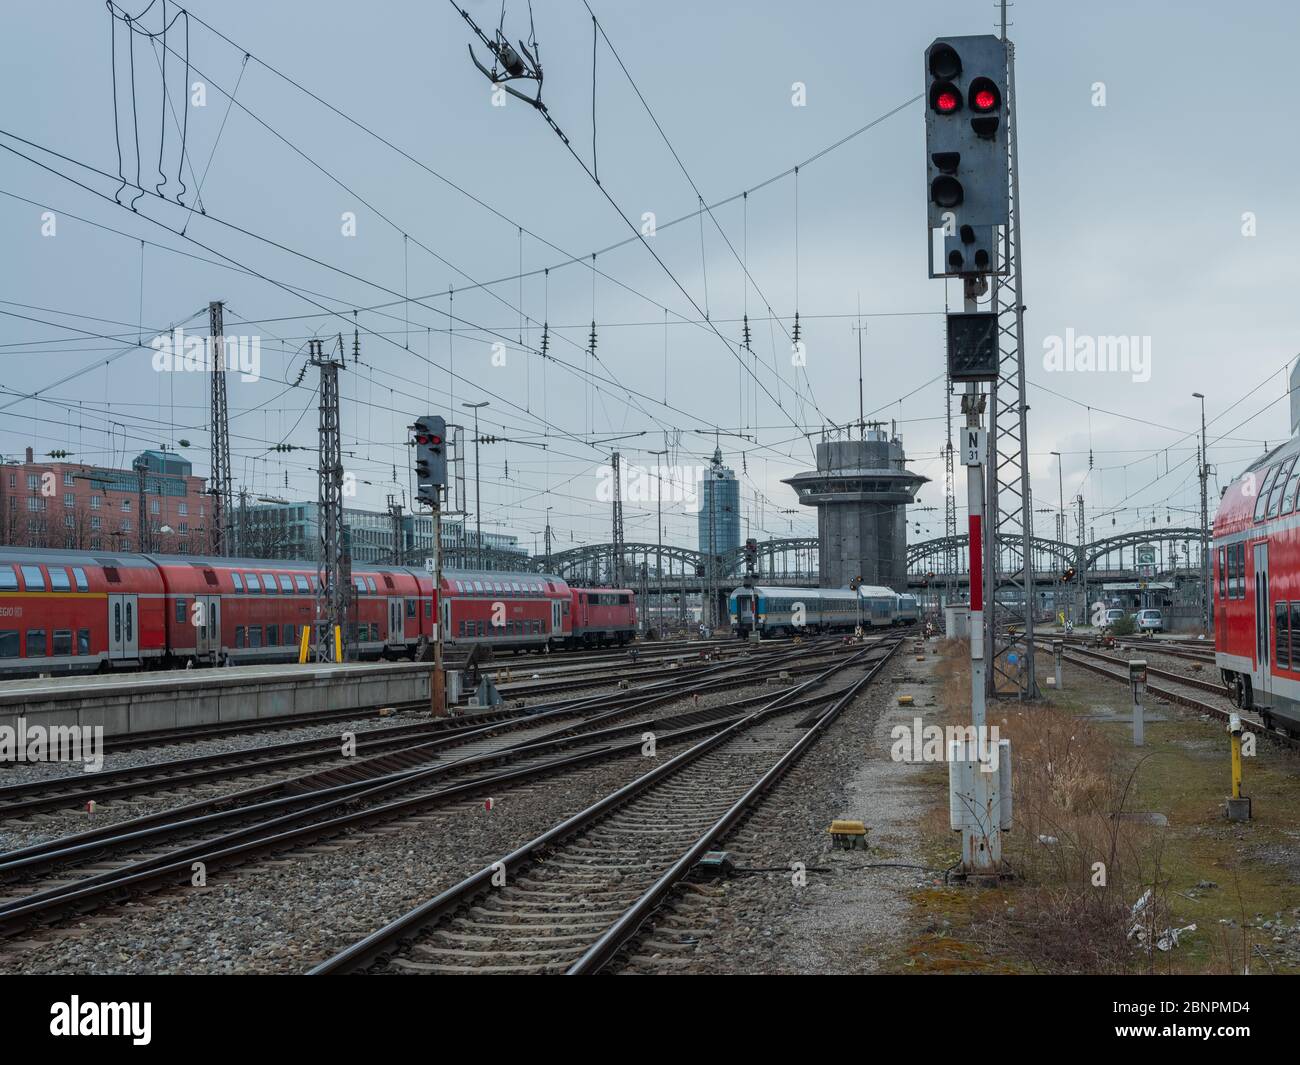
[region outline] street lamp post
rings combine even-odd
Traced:
[[[663,538],[662,509],[662,466],[656,463],[657,509],[657,535],[656,539],[657,547],[656,585],[659,590],[659,599],[656,605],[662,614],[662,589],[663,573],[662,558]],[[657,458],[666,457],[669,453],[668,449],[648,452]]]
[[[1200,501],[1201,599],[1201,615],[1202,631],[1208,635],[1211,630],[1211,617],[1209,606],[1211,596],[1208,536],[1208,509],[1207,486],[1208,468],[1207,453],[1205,409],[1205,396],[1196,391],[1192,397],[1200,399],[1201,413],[1201,426],[1199,456]]]
[[[1063,485],[1063,464],[1062,453],[1052,450],[1051,455],[1056,457],[1058,461],[1058,500],[1057,539],[1058,543],[1064,544],[1066,539],[1066,521],[1064,508]],[[1070,611],[1073,615],[1073,604],[1071,596]]]
[[[478,570],[483,570],[483,550],[480,489],[479,433],[478,410],[489,405],[489,401],[481,401],[476,403],[461,403],[462,407],[473,410],[474,414],[475,476],[475,505],[476,527],[476,554],[477,566]]]

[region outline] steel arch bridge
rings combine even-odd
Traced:
[[[1089,571],[1100,568],[1120,571],[1137,568],[1136,551],[1139,546],[1167,545],[1174,549],[1161,554],[1163,559],[1178,558],[1178,544],[1183,544],[1182,554],[1189,565],[1193,557],[1199,567],[1199,548],[1201,531],[1194,527],[1154,527],[1150,529],[1121,533],[1081,545],[1034,537],[1031,542],[1036,572],[1040,569],[1040,562],[1053,561],[1057,566],[1072,565],[1079,571]],[[945,560],[951,553],[961,561],[965,556],[968,540],[966,534],[951,538],[944,537],[909,545],[907,559],[909,573],[944,572],[930,568],[922,568],[922,564],[933,559]],[[1115,556],[1115,566],[1099,567],[1097,563],[1108,560]],[[1129,553],[1132,561],[1130,566],[1125,566],[1124,553]],[[959,572],[966,573],[969,567],[963,567]]]
[[[484,547],[480,555],[485,569],[556,573],[571,583],[607,586],[618,584],[659,594],[700,593],[711,585],[721,594],[740,581],[744,570],[744,548],[719,553],[710,579],[707,553],[668,544],[624,543],[620,565],[609,542],[582,545],[545,555],[528,556]],[[1138,547],[1154,545],[1159,549],[1157,571],[1199,571],[1201,530],[1191,526],[1162,527],[1120,533],[1081,545],[1035,536],[1030,542],[1039,584],[1051,584],[1069,566],[1086,579],[1112,579],[1136,574]],[[792,537],[760,541],[757,546],[759,583],[798,586],[818,584],[818,538]],[[964,584],[968,578],[967,535],[941,537],[908,545],[906,560],[908,577],[921,581],[932,575]],[[449,568],[478,568],[480,553],[473,546],[445,548],[442,563]],[[1004,559],[1004,573],[1019,553],[1019,538],[1000,538],[999,547]],[[958,570],[950,573],[947,562],[955,558]]]

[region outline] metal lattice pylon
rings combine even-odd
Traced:
[[[611,455],[612,479],[612,531],[610,577],[612,585],[620,588],[624,586],[623,574],[624,560],[624,529],[623,508],[621,494],[621,455],[616,451]]]
[[[209,339],[211,420],[211,468],[209,490],[212,497],[212,512],[210,526],[210,543],[213,554],[223,556],[232,553],[233,544],[225,526],[231,519],[233,502],[227,397],[226,390],[223,303],[218,300],[209,303],[210,323]]]
[[[315,658],[319,663],[335,660],[334,633],[336,626],[342,628],[346,622],[347,590],[344,579],[343,510],[343,470],[341,456],[340,411],[338,373],[340,363],[323,355],[321,341],[314,339],[311,343],[311,362],[320,368],[318,490],[319,555],[316,618]]]
[[[1033,624],[1035,587],[1032,551],[1032,506],[1027,459],[1026,383],[1024,369],[1022,272],[1018,183],[1018,136],[1013,44],[1007,40],[1009,224],[1003,230],[1001,272],[993,277],[993,306],[998,320],[999,378],[993,385],[989,413],[989,461],[987,466],[986,511],[989,530],[985,545],[986,605],[985,623],[989,665],[986,677],[988,694],[1031,699],[1038,695],[1035,673]]]

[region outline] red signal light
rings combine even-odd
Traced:
[[[954,112],[959,107],[959,100],[956,92],[944,91],[938,94],[935,101],[935,107],[938,112],[946,114]]]
[[[443,439],[435,433],[427,438],[427,443],[434,445],[441,445]]]
[[[993,109],[997,103],[997,99],[995,93],[990,90],[984,89],[975,93],[973,99],[973,104],[975,109],[981,111],[987,111]]]

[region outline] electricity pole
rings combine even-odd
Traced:
[[[342,492],[343,481],[338,374],[341,362],[323,355],[321,340],[312,340],[310,362],[320,370],[318,485],[319,560],[316,613],[315,656],[317,662],[341,661],[343,657],[341,635],[346,619],[348,593],[344,583],[343,511]]]
[[[624,545],[624,534],[623,511],[621,495],[621,456],[617,450],[611,453],[612,481],[612,552],[610,572],[611,583],[615,587],[623,587]]]
[[[656,539],[657,549],[656,586],[659,592],[656,604],[659,614],[662,614],[663,554],[662,489],[662,479],[663,467],[661,463],[656,463],[657,531]],[[648,452],[657,459],[666,459],[669,452],[667,448],[663,450]]]
[[[479,447],[480,443],[478,414],[478,410],[489,405],[489,401],[482,401],[475,403],[461,403],[462,407],[473,410],[474,414],[475,476],[475,501],[476,535],[477,542],[476,549],[477,569],[483,570],[483,547],[481,513]]]
[[[1208,636],[1211,631],[1212,620],[1209,605],[1211,598],[1209,554],[1209,524],[1207,486],[1208,471],[1205,410],[1205,396],[1196,391],[1192,397],[1200,399],[1201,411],[1201,426],[1199,454],[1200,504],[1201,600],[1201,619],[1202,631]]]
[[[233,506],[228,415],[225,374],[223,303],[218,300],[209,303],[210,327],[209,342],[211,409],[211,471],[209,488],[212,498],[211,550],[216,556],[234,554],[225,527]]]

